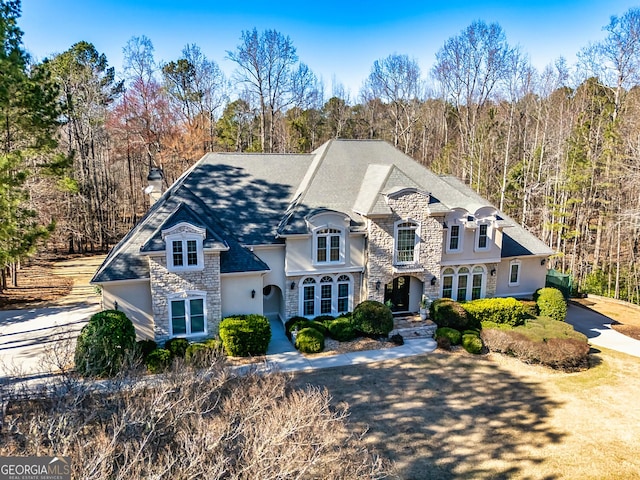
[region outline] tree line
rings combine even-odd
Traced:
[[[0,163],[1,220],[0,261],[7,272],[47,235],[47,247],[74,252],[108,250],[144,215],[149,201],[144,190],[150,168],[162,168],[167,186],[206,152],[309,152],[331,138],[384,139],[437,173],[454,174],[556,250],[551,266],[572,274],[579,289],[640,302],[640,277],[637,264],[640,205],[640,183],[637,179],[640,162],[640,9],[632,9],[608,21],[604,40],[583,47],[574,66],[560,58],[539,72],[522,49],[510,44],[500,24],[476,21],[443,43],[429,72],[422,72],[416,60],[397,52],[375,61],[356,96],[335,82],[329,91],[300,58],[291,38],[275,30],[243,30],[235,49],[225,53],[237,66],[230,78],[194,44],[185,45],[179,59],[157,62],[151,40],[144,36],[131,38],[124,47],[124,68],[118,73],[92,44],[82,41],[39,63],[31,62],[23,47],[18,23],[20,1],[1,1],[2,70],[13,74],[0,76],[0,98],[4,147]]]

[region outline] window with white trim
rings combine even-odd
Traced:
[[[448,234],[449,238],[447,252],[451,253],[460,252],[462,249],[462,227],[458,224],[452,224],[449,228]]]
[[[462,266],[455,269],[449,266],[442,271],[442,277],[441,296],[444,298],[453,298],[459,302],[483,298],[486,280],[486,269],[482,266],[474,266],[472,269],[466,266]]]
[[[204,229],[185,223],[181,223],[163,232],[162,235],[166,245],[167,268],[169,271],[200,270],[204,269],[204,262],[203,241],[207,233]]]
[[[491,247],[490,241],[491,239],[491,229],[489,223],[479,223],[476,232],[476,251],[480,251],[489,250]]]
[[[320,315],[336,315],[349,311],[352,303],[352,287],[353,279],[348,275],[340,275],[336,277],[331,275],[326,275],[319,277],[307,277],[301,282],[300,297],[300,311],[302,316],[309,317],[314,317]]]
[[[340,263],[344,262],[344,247],[343,230],[336,228],[322,228],[314,231],[314,238],[315,252],[314,257],[315,263]]]
[[[510,262],[509,276],[509,280],[508,285],[511,286],[519,286],[520,275],[521,263],[519,260],[514,260]]]
[[[417,260],[418,230],[418,223],[411,221],[402,221],[395,224],[395,264],[414,264]]]
[[[175,337],[184,337],[206,335],[207,331],[206,308],[206,299],[204,295],[190,295],[184,298],[173,297],[169,299],[170,331],[170,336]]]

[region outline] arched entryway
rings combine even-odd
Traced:
[[[408,275],[395,277],[392,281],[385,285],[384,300],[385,304],[389,305],[393,313],[410,312],[415,312],[419,311],[419,304],[423,294],[424,288],[424,283],[416,277]]]
[[[283,297],[282,291],[278,286],[274,285],[268,285],[263,288],[263,309],[264,315],[270,318],[275,317],[282,313]]]

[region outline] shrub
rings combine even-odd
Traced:
[[[528,315],[523,304],[514,298],[491,298],[475,300],[461,304],[462,308],[466,311],[470,318],[472,324],[479,325],[484,321],[508,324],[514,326],[523,324]]]
[[[131,321],[123,312],[115,310],[108,310],[94,314],[82,329],[77,341],[74,359],[76,369],[81,375],[92,376],[111,376],[117,374],[123,367],[128,357],[134,354],[136,344],[135,329]]]
[[[526,314],[530,318],[534,318],[539,315],[537,304],[535,301],[531,300],[519,300],[522,305],[524,309]]]
[[[324,334],[313,328],[304,328],[297,333],[295,347],[303,353],[316,353],[321,352],[324,348]]]
[[[479,324],[476,325],[471,322],[467,313],[459,303],[447,298],[442,298],[434,301],[430,307],[430,318],[440,327],[449,327],[461,331],[471,327],[478,327]]]
[[[450,349],[451,351],[451,342],[449,338],[445,336],[440,336],[442,337],[437,337],[436,340],[438,348],[449,351]]]
[[[462,335],[459,331],[452,328],[446,327],[441,327],[436,330],[435,334],[436,338],[436,342],[440,338],[447,338],[449,341],[449,346],[454,345],[458,345],[461,341]]]
[[[515,331],[523,334],[532,340],[541,342],[546,341],[552,338],[573,338],[587,343],[587,338],[584,334],[575,331],[571,325],[565,322],[559,321],[546,317],[540,317],[528,321],[525,325],[517,327]]]
[[[137,350],[142,356],[143,360],[147,358],[150,353],[157,349],[157,344],[154,340],[146,339],[136,342]]]
[[[321,315],[314,318],[313,321],[316,322],[320,323],[326,326],[327,326],[327,324],[335,319],[335,317],[331,315]]]
[[[567,304],[560,290],[549,287],[545,287],[536,292],[536,301],[538,308],[539,316],[546,316],[558,321],[564,321],[567,313]]]
[[[228,317],[222,320],[219,330],[225,351],[229,356],[244,356],[265,355],[271,338],[271,330],[269,321],[266,317],[255,314],[249,314],[232,317]]]
[[[167,350],[171,352],[172,358],[185,358],[186,352],[189,345],[188,339],[180,338],[173,338],[166,341],[164,347]]]
[[[353,340],[356,336],[354,328],[349,318],[345,317],[340,317],[328,323],[328,332],[330,337],[335,340],[342,342]]]
[[[153,351],[146,357],[145,362],[147,369],[150,373],[161,373],[168,369],[171,363],[172,357],[171,352],[166,349],[157,349]]]
[[[527,363],[536,363],[548,366],[552,368],[568,371],[574,371],[588,367],[588,360],[589,346],[586,340],[581,340],[577,338],[550,338],[545,341],[537,341],[530,338],[521,331],[513,330],[483,329],[481,335],[482,339],[489,350],[514,356]]]
[[[299,322],[304,321],[308,321],[308,319],[304,317],[299,316],[295,316],[287,320],[284,325],[286,337],[290,340],[292,339],[291,332],[296,329],[292,328]]]
[[[290,327],[290,334],[297,330],[301,330],[305,328],[312,328],[317,330],[325,336],[328,334],[328,330],[326,326],[322,323],[318,322],[314,320],[303,319],[293,323]]]
[[[404,339],[401,334],[394,334],[388,339],[394,344],[399,346],[404,344]]]
[[[366,300],[357,305],[354,310],[352,316],[352,322],[356,330],[367,336],[373,337],[386,336],[393,328],[393,316],[391,310],[382,303],[372,300]]]
[[[470,353],[475,354],[480,354],[483,348],[483,343],[481,338],[475,332],[470,334],[464,334],[462,337],[462,345],[465,350]]]

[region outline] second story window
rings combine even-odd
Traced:
[[[449,235],[448,252],[459,252],[462,246],[461,243],[461,226],[456,224],[450,226],[449,231]]]
[[[198,255],[197,240],[174,240],[172,243],[172,249],[173,267],[194,267],[198,266]],[[186,258],[184,257],[186,252]]]
[[[476,251],[489,250],[491,247],[490,241],[491,239],[491,229],[489,223],[480,223],[476,230]]]
[[[332,228],[323,228],[315,232],[315,263],[336,263],[343,262],[343,247],[342,232],[340,229]]]
[[[395,252],[395,262],[398,264],[407,264],[413,263],[417,262],[416,249],[418,242],[418,236],[417,234],[418,224],[411,221],[407,221],[396,224],[396,239],[395,243],[396,247]]]

